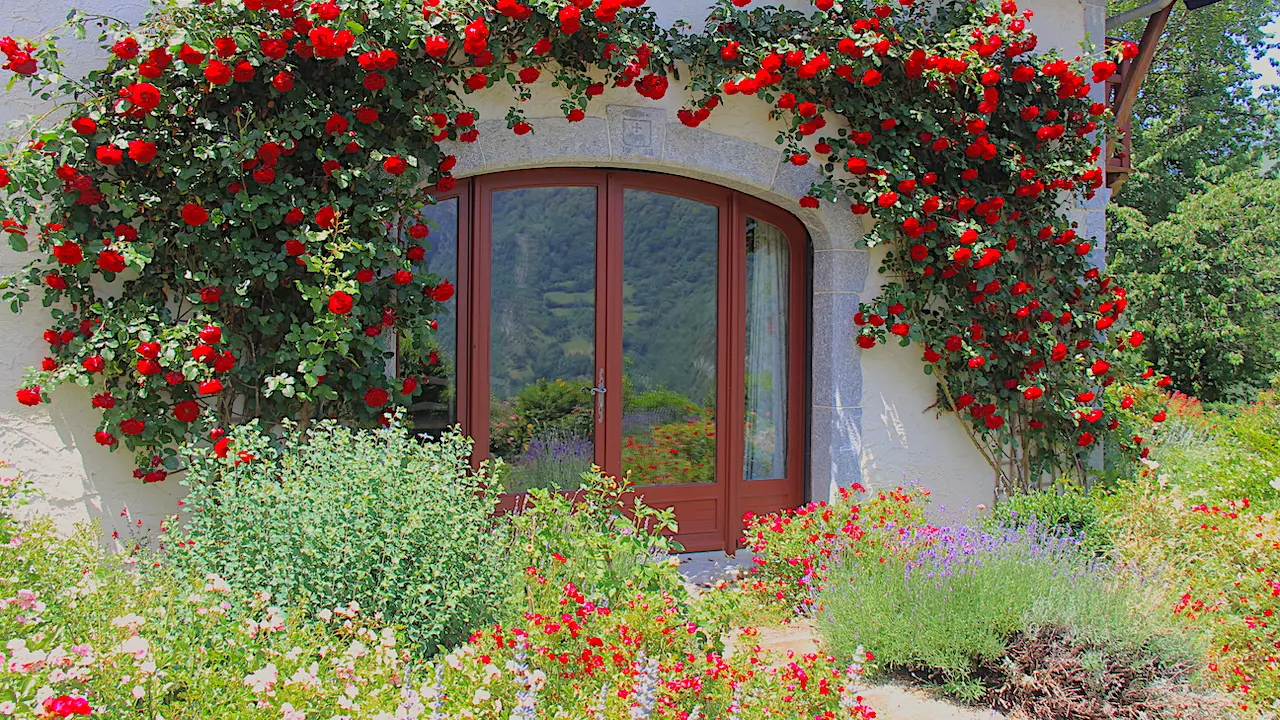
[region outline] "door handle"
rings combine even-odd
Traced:
[[[587,388],[595,397],[596,411],[596,423],[602,423],[604,410],[604,398],[607,391],[605,384],[604,370],[600,368],[598,376],[598,383],[596,387]]]

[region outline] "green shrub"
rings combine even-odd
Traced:
[[[984,518],[984,525],[989,528],[1023,528],[1032,525],[1047,529],[1054,529],[1080,537],[1086,549],[1101,553],[1106,552],[1110,547],[1106,526],[1101,521],[1105,514],[1100,493],[1089,493],[1075,486],[1068,485],[1057,489],[1016,494],[997,504],[990,515]]]
[[[305,431],[288,426],[278,444],[251,425],[232,432],[228,457],[197,450],[189,452],[190,471],[181,546],[170,558],[175,565],[198,576],[216,572],[239,590],[264,589],[311,612],[353,601],[399,628],[424,652],[465,638],[469,630],[491,618],[503,594],[506,568],[503,547],[494,541],[497,493],[484,468],[473,472],[469,461],[471,441],[452,432],[433,442],[420,442],[401,427],[357,431],[323,420]]]
[[[524,612],[552,612],[568,583],[587,598],[606,606],[625,600],[636,592],[685,596],[676,560],[669,554],[680,547],[663,533],[677,530],[673,510],[651,508],[638,499],[625,503],[632,488],[628,481],[604,475],[597,470],[582,474],[581,488],[575,493],[562,493],[541,488],[530,490],[511,516],[505,543],[515,572],[514,601],[506,607],[506,620],[517,621]]]

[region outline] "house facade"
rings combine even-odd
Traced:
[[[778,131],[750,98],[734,97],[696,129],[676,119],[685,94],[677,84],[661,101],[646,101],[630,91],[607,90],[576,124],[565,122],[556,88],[542,80],[523,109],[533,132],[515,135],[503,118],[512,100],[509,88],[495,87],[468,98],[480,113],[476,143],[451,143],[458,185],[425,213],[432,223],[432,269],[456,276],[459,290],[441,332],[453,347],[452,369],[435,399],[410,409],[424,431],[459,422],[477,441],[478,454],[508,459],[510,488],[556,485],[545,470],[596,462],[610,472],[630,472],[651,505],[675,505],[687,548],[731,548],[744,512],[766,512],[832,496],[838,487],[923,485],[948,509],[975,508],[994,500],[995,476],[954,415],[939,411],[937,388],[914,347],[857,348],[852,317],[882,286],[881,251],[859,247],[869,221],[828,202],[812,210],[799,205],[819,170],[789,163],[774,141]],[[80,389],[67,386],[38,408],[19,406],[10,391],[0,395],[0,455],[44,491],[39,508],[66,524],[98,517],[110,529],[126,524],[148,528],[177,511],[183,488],[175,481],[145,486],[134,478],[128,453],[111,453],[92,442],[97,421]],[[1105,35],[1105,4],[1091,0],[1034,0],[1025,3],[1041,44],[1071,55]],[[43,357],[41,315],[0,313],[0,385],[18,387],[24,369]],[[514,429],[532,395],[574,396],[571,422],[557,422],[553,433],[534,436]],[[70,6],[52,2],[0,8],[3,32],[34,37],[61,22]],[[1105,189],[1094,199],[1066,209],[1097,248],[1103,248]],[[662,23],[701,25],[707,8],[698,0],[650,0]],[[5,122],[44,111],[19,88],[4,95],[0,116]],[[140,19],[145,2],[82,0],[82,10]],[[84,42],[65,53],[71,70],[87,70],[100,52]],[[0,248],[0,275],[16,271],[23,258]]]

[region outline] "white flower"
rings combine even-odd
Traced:
[[[1270,486],[1279,491],[1280,491],[1280,477],[1277,477],[1272,480],[1269,483]]]
[[[205,589],[213,592],[217,592],[221,593],[230,591],[230,588],[226,581],[219,576],[211,573],[207,576]]]
[[[282,712],[282,716],[281,720],[306,720],[306,716],[305,712],[296,709],[289,703],[284,703],[281,708]]]
[[[116,651],[125,654],[132,655],[136,660],[140,660],[146,656],[150,649],[149,642],[144,638],[135,635],[122,642]]]
[[[139,685],[134,687],[131,691],[131,696],[136,699],[142,699],[145,695],[145,690],[143,686]]]
[[[472,703],[474,705],[479,705],[488,701],[491,697],[491,693],[483,688],[481,688],[476,690],[473,696]]]
[[[10,701],[0,702],[0,715],[8,716],[13,715],[16,710],[16,706],[14,702]]]
[[[144,625],[146,621],[144,617],[131,613],[127,615],[112,619],[113,626],[120,628],[126,628],[132,630]]]
[[[248,686],[256,693],[268,693],[272,691],[278,679],[278,672],[274,663],[270,663],[263,668],[251,674],[244,679],[244,683]]]

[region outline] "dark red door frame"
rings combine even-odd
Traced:
[[[458,198],[458,306],[456,363],[459,423],[475,442],[474,462],[479,463],[488,457],[490,400],[489,393],[492,200],[494,192],[519,188],[563,186],[596,187],[597,209],[595,378],[605,375],[604,417],[596,419],[595,460],[607,474],[620,474],[622,441],[623,194],[628,188],[674,195],[713,205],[719,210],[717,274],[716,483],[643,487],[636,490],[650,506],[674,506],[683,525],[678,537],[687,550],[734,550],[741,533],[743,512],[768,512],[802,502],[805,465],[805,397],[807,293],[806,233],[802,224],[790,213],[762,201],[719,186],[676,176],[595,169],[560,168],[505,172],[466,179],[438,199]],[[743,479],[745,395],[746,285],[746,223],[750,217],[781,229],[789,244],[787,447],[786,477],[754,480]],[[502,506],[513,507],[517,498],[507,495]]]

